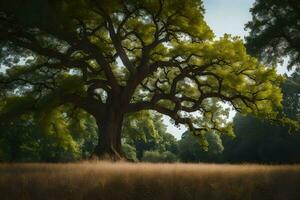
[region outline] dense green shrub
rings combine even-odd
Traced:
[[[176,155],[169,151],[162,152],[156,151],[145,151],[143,157],[142,156],[142,161],[147,162],[151,162],[155,163],[166,162],[170,163],[178,161],[178,159]]]

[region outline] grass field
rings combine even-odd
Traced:
[[[198,164],[140,164],[118,163],[80,163],[76,164],[0,164],[0,200],[11,199],[72,199],[135,200],[141,200],[145,199],[158,200],[178,199],[187,200],[253,200],[300,200],[300,166],[295,166],[236,165]]]

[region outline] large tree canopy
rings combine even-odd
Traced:
[[[299,67],[300,65],[300,4],[299,0],[257,0],[251,10],[253,20],[246,25],[246,29],[250,30],[250,35],[246,37],[247,45],[250,53],[258,56],[268,63],[273,63],[282,62],[284,57],[289,57],[289,61],[288,68],[295,66]]]
[[[71,104],[84,110],[95,118],[99,129],[99,143],[95,150],[97,156],[109,155],[116,158],[121,157],[121,135],[122,125],[125,114],[146,110],[153,110],[172,118],[175,124],[186,124],[190,131],[204,139],[205,132],[232,133],[232,126],[224,120],[228,114],[228,110],[224,109],[222,102],[230,104],[236,111],[269,119],[276,119],[277,113],[281,108],[282,97],[279,86],[282,80],[274,68],[268,68],[247,54],[242,41],[238,38],[227,35],[217,40],[203,18],[204,9],[201,0],[147,0],[143,1],[125,0],[64,0],[60,1],[32,0],[25,1],[5,0],[0,2],[0,25],[1,61],[8,69],[1,75],[1,88],[7,92],[2,94],[1,107],[2,120],[28,112],[39,112],[41,121],[48,121],[51,111],[64,104]]]

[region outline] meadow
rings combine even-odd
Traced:
[[[96,162],[94,163],[50,164],[0,164],[0,199],[4,200],[9,199],[88,199],[111,200],[140,200],[144,199],[159,200],[177,199],[188,200],[236,200],[240,199],[247,200],[253,199],[258,200],[296,200],[300,199],[300,165],[279,165],[281,166],[242,164],[244,165],[210,164],[152,164],[142,163],[138,164],[128,163],[116,163]]]

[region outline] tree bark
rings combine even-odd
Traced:
[[[96,118],[98,129],[98,143],[92,155],[92,158],[96,159],[107,160],[112,160],[114,161],[126,159],[122,151],[121,144],[121,133],[124,115],[120,111],[112,107],[107,111],[105,115],[100,118]]]

